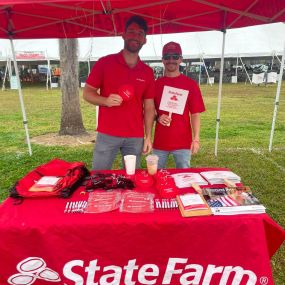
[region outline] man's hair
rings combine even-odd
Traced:
[[[135,15],[131,17],[127,20],[127,21],[125,25],[125,32],[129,26],[133,23],[136,23],[140,28],[144,30],[145,34],[147,33],[148,28],[147,23],[145,19],[139,16]]]

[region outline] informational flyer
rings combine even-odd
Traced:
[[[184,111],[189,91],[190,90],[186,90],[168,86],[166,86],[168,85],[164,86],[163,92],[160,104],[159,109],[171,113],[179,114],[182,115]]]

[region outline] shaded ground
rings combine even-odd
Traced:
[[[95,131],[93,132],[89,132],[89,133],[85,135],[75,136],[59,136],[58,133],[50,133],[31,138],[31,142],[37,144],[41,145],[54,146],[76,146],[83,145],[94,144],[94,143],[96,139],[96,133]]]

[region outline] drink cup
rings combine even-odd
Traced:
[[[159,159],[157,155],[151,154],[153,155],[149,155],[146,157],[147,167],[148,173],[151,175],[153,175],[157,173],[158,159]]]
[[[125,155],[124,158],[125,168],[127,175],[133,175],[135,174],[136,164],[136,156],[134,155]]]

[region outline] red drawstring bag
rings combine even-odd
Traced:
[[[74,191],[74,190],[80,186],[84,178],[90,174],[84,163],[80,162],[70,163],[63,160],[58,159],[54,159],[49,162],[45,164],[39,166],[30,172],[17,182],[10,190],[10,197],[19,199],[35,197],[44,197],[57,196],[65,198],[69,197]],[[53,191],[45,192],[47,191],[28,191],[42,176],[56,176],[60,178],[53,187]]]

